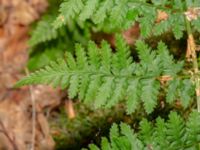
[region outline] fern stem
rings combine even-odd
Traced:
[[[185,18],[186,26],[188,37],[188,47],[190,51],[193,65],[194,75],[195,86],[197,102],[197,109],[199,113],[200,111],[200,82],[199,73],[198,64],[196,52],[196,46],[194,38],[192,32],[191,24],[190,24],[189,20],[187,20],[186,16]]]

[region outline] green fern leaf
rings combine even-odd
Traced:
[[[131,145],[131,149],[133,150],[138,149],[143,149],[143,145],[141,141],[138,139],[137,138],[135,134],[133,134],[133,130],[128,125],[124,123],[121,123],[120,126],[121,132],[125,137],[126,135],[126,137]]]
[[[79,18],[81,21],[85,21],[85,20],[90,18],[93,14],[95,11],[95,10],[97,7],[99,3],[99,0],[88,0],[84,6],[83,9],[80,14]]]
[[[149,64],[149,63],[153,62],[153,61],[155,58],[155,54],[149,46],[142,41],[137,41],[136,44],[136,49],[138,53],[138,55],[141,61],[141,63],[145,64]]]
[[[101,61],[102,69],[101,67],[102,71],[110,73],[111,67],[112,58],[112,54],[111,49],[108,43],[104,41],[103,41],[101,45],[102,47],[102,49]]]
[[[142,139],[146,145],[151,145],[152,143],[153,138],[152,140],[152,134],[153,132],[151,123],[150,123],[145,119],[143,119],[140,123],[140,131],[141,129],[139,137],[140,135],[140,139]]]
[[[194,97],[194,92],[195,90],[194,86],[190,80],[186,79],[182,81],[182,83],[180,91],[180,97],[181,103],[185,109],[186,108],[189,106],[189,105],[191,101],[192,97],[193,95]]]
[[[115,5],[112,9],[110,13],[110,16],[109,21],[110,19],[110,24],[115,26],[118,25],[116,26],[121,26],[125,23],[124,22],[127,12],[128,9],[127,0],[122,0],[124,1],[115,1]]]
[[[200,135],[199,137],[200,131],[200,116],[199,112],[195,111],[193,111],[190,115],[186,125],[187,126],[186,131],[187,129],[187,144],[191,145],[195,145],[193,147],[198,149],[200,140]]]
[[[83,48],[80,44],[78,44],[75,46],[76,50],[76,60],[78,68],[79,69],[87,68],[88,64],[88,63],[85,50]]]
[[[101,143],[102,150],[112,150],[112,149],[109,142],[107,138],[103,137]]]
[[[153,123],[148,122],[147,119],[143,119],[140,123],[138,134],[134,133],[128,124],[122,123],[118,126],[115,122],[110,129],[110,142],[104,137],[101,145],[101,149],[104,150],[144,150],[148,149],[163,150],[163,149],[170,150],[188,149],[195,150],[199,150],[200,132],[200,127],[199,129],[200,124],[199,120],[200,115],[197,111],[193,111],[190,115],[188,120],[184,121],[176,112],[171,112],[169,115],[169,119],[165,123],[164,119],[159,118],[155,119],[157,120],[154,128]],[[98,147],[92,146],[97,149]],[[120,128],[120,132],[119,130],[119,126]]]
[[[78,96],[80,100],[86,99],[85,98],[85,97],[87,90],[90,80],[90,79],[87,75],[83,75],[82,77],[81,75],[79,90]]]
[[[142,93],[141,98],[144,103],[144,107],[147,113],[151,113],[155,107],[157,103],[157,97],[159,93],[160,86],[159,82],[153,79],[145,79],[141,81],[142,83],[142,91],[143,95]]]
[[[126,68],[130,66],[132,62],[132,58],[130,56],[130,50],[126,43],[124,39],[121,35],[117,34],[116,39],[116,47],[117,51],[116,55],[117,59],[115,63],[117,64],[116,67],[117,68],[120,70],[124,68]]]
[[[98,69],[99,69],[100,65],[99,50],[94,42],[90,41],[88,45],[88,52],[89,64],[93,66],[95,67],[91,69],[95,70]]]
[[[38,84],[42,83],[44,84],[48,84],[52,83],[55,79],[58,80],[58,78],[62,78],[68,73],[69,69],[67,66],[63,66],[58,63],[53,62],[48,66],[47,66],[43,69],[41,69],[32,74],[28,77],[26,77],[20,81],[15,85],[17,87],[22,86],[28,84]]]
[[[88,88],[85,99],[85,101],[84,99],[85,103],[88,103],[94,100],[97,94],[98,90],[98,88],[99,88],[101,84],[101,80],[100,76],[95,76],[91,77],[91,79],[92,81],[89,83]]]
[[[173,26],[172,31],[174,34],[176,39],[181,39],[179,38],[183,37],[183,31],[185,30],[184,21],[184,15],[177,14],[173,14],[171,19],[172,25]]]
[[[96,145],[92,144],[89,145],[90,150],[100,150]]]
[[[185,135],[185,131],[183,119],[176,113],[175,112],[171,112],[169,116],[169,119],[166,125],[167,131],[167,137],[166,139],[171,142],[170,143],[169,147],[171,148],[174,148],[183,146],[185,141],[184,142],[185,138],[184,139]]]
[[[71,53],[67,52],[66,52],[65,56],[66,56],[67,65],[68,65],[70,69],[75,70],[77,68],[77,64],[74,58]]]
[[[63,25],[66,24],[67,21],[70,21],[70,19],[75,17],[78,13],[79,14],[83,7],[84,6],[82,0],[65,0],[62,4],[61,2],[60,10],[59,8],[60,14],[56,20],[54,22],[54,27],[57,28],[58,28]]]
[[[130,55],[130,51],[121,36],[117,35],[116,42],[117,48],[117,52],[113,53],[108,43],[104,41],[101,44],[101,48],[97,48],[93,42],[89,42],[88,50],[87,51],[80,45],[76,45],[75,57],[70,52],[66,53],[66,61],[61,60],[52,63],[48,66],[34,73],[18,82],[15,86],[21,86],[27,84],[37,84],[41,83],[48,84],[53,84],[53,86],[60,86],[63,88],[68,88],[69,96],[71,98],[76,98],[77,96],[86,103],[94,102],[95,108],[104,107],[110,107],[118,103],[119,101],[126,100],[127,108],[127,112],[130,113],[134,111],[140,102],[144,102],[144,108],[147,113],[151,113],[157,104],[157,99],[160,88],[160,84],[158,80],[159,77],[167,72],[171,72],[171,68],[167,66],[168,61],[173,66],[178,65],[172,61],[172,57],[163,51],[167,51],[163,43],[158,46],[161,52],[155,53],[157,52],[151,50],[144,42],[137,42],[137,48],[140,60],[141,62],[133,63]],[[182,89],[186,94],[179,92],[181,87],[187,83],[176,86],[174,80],[169,82],[167,98],[167,102],[172,103],[176,97],[181,97],[185,105],[188,100],[192,95],[190,91],[192,91],[192,86]],[[179,71],[172,71],[175,77],[181,70],[180,68]],[[172,95],[175,90],[178,94]],[[165,55],[165,60],[161,58]],[[177,77],[177,80],[182,80]]]
[[[173,77],[179,72],[180,72],[183,66],[183,62],[175,63],[174,62],[173,58],[174,57],[170,56],[168,49],[167,51],[167,47],[163,42],[159,42],[158,45],[158,56],[160,60],[160,64],[162,69],[163,67],[163,71],[162,74],[165,75],[169,75]]]
[[[156,123],[155,132],[153,134],[154,139],[157,144],[154,146],[158,148],[158,149],[162,149],[166,148],[166,145],[169,145],[168,141],[166,140],[167,134],[166,136],[167,131],[166,126],[164,120],[165,119],[163,119],[159,117],[159,118],[156,119]]]
[[[113,5],[113,0],[106,0],[102,2],[101,2],[100,6],[97,10],[95,14],[94,14],[92,18],[94,18],[91,20],[95,21],[93,22],[97,24],[103,22],[105,19],[107,15],[107,11],[111,9]]]
[[[177,89],[178,89],[180,84],[180,80],[176,79],[169,81],[168,85],[169,83],[168,87],[169,86],[167,91],[166,100],[168,103],[173,103],[177,97],[178,96]]]
[[[127,91],[127,113],[129,114],[135,111],[135,110],[138,106],[140,98],[139,95],[140,97],[141,91],[139,85],[139,79],[136,79],[131,81],[130,80],[129,85]]]
[[[52,39],[56,39],[58,37],[58,33],[57,30],[53,29],[52,28],[51,24],[55,18],[55,17],[50,16],[46,16],[46,17],[42,19],[42,20],[38,22],[36,29],[31,33],[31,37],[29,41],[29,45],[32,47],[40,43],[52,40]]]
[[[69,95],[68,93],[70,99],[76,98],[74,97],[77,95],[79,86],[79,76],[77,75],[73,75],[72,77],[71,75],[70,82],[70,83],[68,91]]]
[[[124,92],[126,89],[126,82],[125,78],[121,78],[123,79],[116,79],[116,85],[113,86],[116,88],[110,89],[114,91],[111,93],[113,93],[110,97],[109,101],[107,102],[106,107],[110,108],[110,107],[115,105],[115,104],[119,102],[119,100],[122,100],[125,92]]]
[[[99,87],[98,93],[95,99],[95,107],[98,108],[103,105],[105,105],[105,104],[108,100],[108,98],[110,98],[112,91],[113,81],[114,79],[109,77],[107,79],[106,77],[103,83],[100,88]]]

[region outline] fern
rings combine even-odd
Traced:
[[[89,145],[90,150],[97,150],[95,149],[102,150],[134,150],[139,149],[137,150],[150,149],[160,150],[164,149],[167,150],[190,149],[199,150],[199,144],[200,140],[199,138],[200,134],[199,129],[199,120],[200,114],[194,110],[190,115],[188,120],[184,121],[177,113],[171,112],[169,116],[169,120],[165,122],[163,119],[157,117],[156,121],[155,126],[153,125],[145,119],[141,121],[140,125],[140,129],[138,133],[134,133],[130,126],[122,122],[119,126],[114,123],[110,130],[110,140],[104,137],[102,138],[101,147],[99,148],[93,144]]]
[[[56,39],[58,37],[58,33],[57,30],[53,29],[51,25],[52,21],[55,20],[55,17],[51,16],[46,16],[41,20],[39,21],[36,28],[32,33],[32,35],[29,41],[29,45],[32,47],[40,43],[52,40],[52,39]]]
[[[121,36],[117,35],[116,40],[117,52],[113,54],[107,42],[103,41],[100,48],[97,48],[93,42],[89,42],[88,48],[87,52],[79,43],[76,47],[76,58],[70,53],[66,53],[67,61],[61,60],[54,62],[42,69],[31,74],[17,83],[16,86],[20,86],[28,84],[51,84],[56,87],[56,86],[67,87],[70,99],[78,96],[82,100],[87,103],[89,103],[93,101],[96,108],[102,107],[110,107],[123,100],[126,100],[127,108],[127,112],[130,113],[134,111],[138,105],[142,102],[144,103],[144,107],[147,113],[151,113],[157,105],[157,100],[159,96],[159,92],[162,85],[159,81],[160,76],[170,75],[173,79],[169,82],[169,86],[167,94],[167,102],[171,103],[178,98],[182,98],[181,102],[185,107],[189,105],[194,89],[192,82],[188,79],[183,80],[178,76],[181,72],[183,66],[182,62],[175,63],[170,55],[162,49],[167,47],[163,43],[159,43],[158,50],[153,52],[143,41],[138,41],[136,45],[140,60],[139,64],[133,61],[130,55],[130,51],[124,40]],[[170,84],[177,80],[180,80],[182,84],[172,88]],[[177,67],[171,67],[167,66],[168,63],[174,66],[179,66]],[[161,56],[166,55],[164,60]],[[178,94],[174,96],[176,90]]]
[[[193,92],[194,87],[193,86],[195,85],[192,85],[190,80],[188,79],[181,80],[177,79],[173,80],[169,82],[169,87],[167,92],[166,101],[170,103],[172,103],[176,100],[178,100],[175,98],[179,98],[179,99],[184,107],[186,108],[189,104],[191,99],[193,98],[191,98],[194,94],[194,90]],[[188,94],[189,93],[191,94]]]
[[[63,25],[66,21],[70,21],[71,18],[75,17],[76,14],[80,12],[80,11],[83,7],[83,5],[82,0],[66,0],[68,1],[64,1],[60,6],[60,10],[59,10],[61,13],[58,18],[57,18],[55,22],[55,26],[59,27]]]
[[[135,22],[139,22],[141,30],[141,35],[144,37],[148,37],[153,34],[156,35],[160,35],[167,31],[172,31],[177,39],[180,39],[183,35],[184,31],[186,30],[185,25],[185,17],[184,13],[187,9],[199,6],[198,0],[193,1],[189,0],[183,1],[172,0],[158,1],[153,0],[150,2],[148,1],[132,0],[86,0],[65,0],[60,6],[60,14],[54,22],[54,27],[58,28],[65,24],[67,24],[74,20],[79,24],[83,24],[87,22],[91,24],[91,28],[95,31],[113,32],[118,31],[124,30],[130,28]],[[195,30],[199,30],[199,19],[197,20],[191,20]],[[164,12],[166,14],[166,18],[164,18],[158,21],[157,19],[160,12]]]

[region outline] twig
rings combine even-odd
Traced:
[[[2,131],[1,129],[0,132],[4,134],[7,138],[8,140],[11,144],[13,148],[13,150],[18,150],[18,148],[15,142],[15,138],[12,139],[9,135],[8,132],[5,127],[2,121],[0,119],[0,126],[2,127]]]
[[[35,143],[36,129],[35,131],[36,123],[36,111],[35,106],[36,108],[35,103],[35,97],[33,93],[33,88],[30,84],[29,89],[31,98],[32,108],[32,133],[31,146],[30,150],[35,150]],[[25,70],[25,71],[27,75],[29,75],[29,71],[26,67]]]

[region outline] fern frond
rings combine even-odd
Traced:
[[[91,28],[95,31],[113,32],[120,31],[130,28],[136,21],[140,23],[141,35],[146,38],[151,35],[160,35],[168,31],[172,31],[174,34],[176,39],[180,39],[183,35],[184,31],[186,31],[185,24],[185,17],[183,12],[192,6],[198,6],[195,1],[186,2],[182,1],[177,1],[177,0],[157,2],[153,0],[151,4],[149,1],[143,1],[121,0],[106,0],[102,1],[98,0],[65,0],[60,7],[60,14],[56,20],[55,19],[54,26],[57,28],[69,23],[74,20],[79,24],[83,24],[86,22],[92,22]],[[166,13],[166,18],[160,21],[157,21],[157,16],[159,15],[159,11],[162,11]],[[198,22],[194,20],[192,23],[195,27],[198,31]],[[185,9],[185,2],[187,7]]]
[[[144,104],[144,107],[147,113],[151,113],[154,109],[157,103],[157,99],[159,92],[160,86],[159,82],[153,79],[143,79],[141,85],[142,83],[142,92],[140,93],[144,93],[141,96],[141,98]]]
[[[127,10],[128,12],[128,8],[127,1],[129,0],[125,0],[123,1],[115,1],[115,5],[112,9],[110,13],[109,20],[111,28],[111,29],[116,27],[116,25],[121,26],[119,27],[123,26],[124,22],[125,19],[126,21]],[[113,26],[115,27],[112,27]]]
[[[110,97],[112,93],[112,88],[114,81],[113,82],[114,78],[112,77],[108,77],[104,79],[102,84],[98,90],[98,93],[95,99],[95,107],[99,108],[101,106],[106,103],[107,103],[107,102]]]
[[[197,150],[199,145],[198,144],[200,141],[200,135],[199,137],[200,131],[200,116],[198,112],[196,111],[194,111],[194,112],[190,114],[188,122],[186,123],[187,139],[187,144],[192,145],[193,145],[194,150],[196,148]]]
[[[147,145],[151,144],[153,139],[152,140],[152,135],[153,131],[152,128],[152,124],[151,123],[146,120],[148,119],[143,119],[140,123],[140,132],[139,136],[142,141]]]
[[[139,106],[141,91],[141,87],[139,87],[140,85],[140,80],[136,78],[135,80],[130,81],[127,89],[127,113],[129,114],[135,111],[135,109]]]
[[[97,7],[99,2],[99,0],[88,0],[85,4],[82,11],[79,16],[79,18],[81,21],[85,21],[85,20],[90,18],[93,14],[93,13]]]
[[[92,15],[92,19],[96,25],[97,24],[103,22],[107,16],[108,11],[113,7],[113,0],[104,0],[106,1],[102,1],[99,5],[99,7],[95,13],[93,17]]]
[[[187,108],[191,102],[192,98],[192,97],[194,94],[194,86],[189,79],[180,80],[176,78],[176,79],[169,81],[168,86],[166,100],[169,103],[173,103],[176,99],[177,101],[179,97],[181,99],[179,99],[184,108]]]
[[[167,49],[166,45],[162,42],[159,42],[158,45],[159,60],[159,65],[157,66],[161,66],[159,67],[164,68],[163,72],[161,73],[164,75],[169,75],[173,77],[175,77],[175,75],[179,72],[180,72],[183,67],[183,62],[180,62],[175,64],[173,58],[174,57],[170,55],[168,50]]]
[[[153,61],[155,58],[155,52],[152,52],[152,49],[146,44],[142,41],[137,41],[136,44],[136,46],[139,58],[141,61],[141,63],[145,64],[149,64],[149,63],[153,62]]]
[[[127,107],[127,112],[130,113],[134,111],[137,107],[142,102],[147,113],[151,113],[157,105],[157,100],[160,89],[159,77],[165,75],[172,75],[164,73],[172,72],[175,77],[172,81],[168,82],[169,86],[167,94],[167,103],[173,103],[175,99],[180,98],[184,107],[190,104],[192,93],[191,91],[194,91],[192,82],[189,80],[185,80],[179,79],[178,74],[181,70],[180,68],[174,72],[174,68],[169,67],[168,64],[175,66],[180,63],[175,63],[169,53],[164,53],[166,47],[163,43],[158,46],[159,51],[152,51],[144,42],[140,41],[136,44],[140,60],[140,62],[134,63],[130,54],[130,50],[121,36],[117,35],[116,38],[117,51],[113,53],[108,43],[103,40],[99,49],[93,42],[89,42],[88,50],[86,51],[80,44],[76,45],[75,57],[70,52],[66,53],[66,61],[62,60],[52,63],[48,66],[34,73],[18,82],[15,86],[21,86],[27,84],[53,84],[53,86],[60,86],[64,88],[68,88],[69,97],[74,98],[78,96],[83,102],[88,103],[94,102],[94,108],[105,107],[112,107],[120,101],[126,101]],[[180,80],[180,85],[175,83]],[[164,59],[161,58],[165,55]]]
[[[101,145],[102,149],[108,150],[112,150],[112,149],[109,142],[107,138],[103,137],[102,140]]]
[[[60,27],[66,23],[66,21],[70,21],[70,19],[74,18],[76,15],[77,14],[81,11],[84,5],[83,4],[82,0],[65,0],[62,4],[61,2],[60,8],[59,10],[60,14],[54,22],[54,24],[53,22],[55,28],[59,28]]]
[[[185,128],[183,120],[180,116],[177,115],[177,113],[173,112],[171,114],[170,112],[168,123],[167,121],[166,127],[168,132],[167,133],[167,139],[168,141],[172,141],[174,142],[170,143],[170,148],[177,147],[182,147],[184,145],[185,139],[184,135],[185,133]]]
[[[166,126],[164,121],[165,120],[159,117],[156,119],[154,134],[153,132],[153,137],[155,141],[159,141],[155,144],[154,145],[156,149],[165,149],[167,144],[168,146],[169,144],[167,140],[166,141],[167,134],[166,136],[167,130]]]
[[[130,50],[123,38],[118,34],[116,37],[116,55],[113,61],[114,61],[113,64],[118,70],[120,70],[124,68],[128,68],[131,64],[132,62],[132,58],[130,56]]]
[[[170,113],[168,121],[165,122],[164,119],[158,118],[156,120],[155,126],[149,122],[145,119],[142,120],[140,124],[140,129],[136,135],[133,131],[128,124],[122,123],[119,125],[113,124],[110,130],[110,141],[105,138],[102,139],[101,146],[97,149],[106,150],[137,150],[148,149],[163,150],[161,149],[169,150],[188,149],[192,149],[197,150],[199,145],[200,140],[199,135],[200,137],[199,120],[200,114],[194,110],[190,115],[187,121],[184,121],[177,113],[173,112]],[[89,146],[90,150],[94,150],[98,148],[93,145]]]
[[[29,45],[32,47],[42,42],[51,41],[49,40],[56,39],[58,36],[58,31],[56,29],[52,28],[51,24],[52,22],[55,18],[56,17],[50,16],[46,16],[46,17],[39,21],[35,30],[33,30],[32,34],[31,32],[31,37],[29,41]]]

